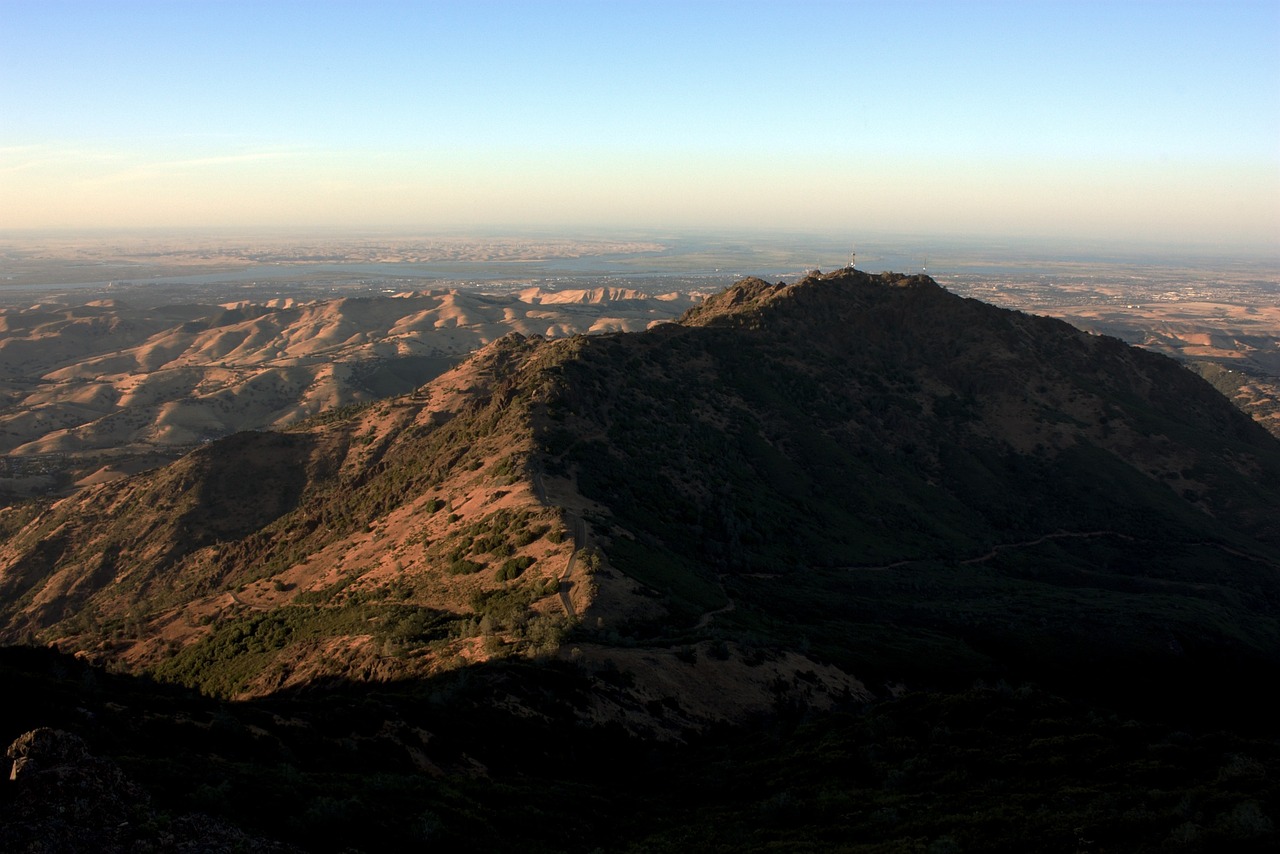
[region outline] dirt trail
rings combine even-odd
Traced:
[[[706,612],[703,614],[692,629],[697,630],[707,627],[717,615],[731,612],[735,609],[736,605],[733,599],[728,597],[726,592],[728,604],[718,609]],[[725,592],[721,586],[722,592]]]
[[[582,519],[565,511],[565,516],[572,526],[573,548],[564,569],[558,578],[558,595],[568,617],[572,620],[577,618],[576,611],[570,597],[573,582],[568,580],[576,565],[577,555],[586,546],[586,533],[585,524]],[[550,506],[541,472],[533,472],[532,477],[533,490],[537,500],[544,506]]]
[[[985,554],[959,561],[959,565],[971,565],[985,562],[994,558],[1002,551],[1039,545],[1051,540],[1093,538],[1107,536],[1111,536],[1127,540],[1134,540],[1132,536],[1120,532],[1100,530],[1084,532],[1067,532],[1061,531],[1043,535],[1031,540],[995,545]],[[918,563],[941,560],[940,558],[919,558],[899,560],[886,565],[865,565],[842,567],[845,571],[870,572],[878,572]]]
[[[1075,538],[1093,538],[1105,536],[1113,536],[1121,539],[1132,540],[1132,536],[1112,531],[1092,531],[1088,532],[1058,532],[1047,534],[1033,540],[996,545],[986,554],[960,562],[962,566],[985,562],[994,558],[1001,551],[1010,549],[1034,546],[1051,540]]]
[[[586,538],[585,523],[578,517],[566,514],[572,521],[574,546],[564,570],[559,578],[559,596],[567,614],[571,620],[578,618],[570,597],[573,582],[567,580],[575,567],[578,553],[585,547]]]

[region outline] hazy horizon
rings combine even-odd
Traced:
[[[183,229],[415,233],[715,232],[933,236],[941,240],[1086,242],[1116,246],[1183,246],[1274,255],[1280,248],[1280,6],[1270,2],[1188,3],[579,3],[28,3],[0,0],[0,199],[0,229],[11,237],[47,230]]]

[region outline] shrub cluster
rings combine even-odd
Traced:
[[[533,558],[528,556],[511,557],[505,561],[498,570],[495,577],[497,581],[502,582],[518,578],[525,570],[535,562]]]

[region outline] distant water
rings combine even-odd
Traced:
[[[548,259],[544,260],[328,263],[269,263],[220,272],[191,275],[149,275],[143,266],[134,277],[118,280],[130,291],[189,286],[198,291],[216,285],[272,287],[276,282],[283,288],[302,282],[339,287],[398,281],[419,288],[505,282],[578,287],[619,283],[611,279],[706,279],[709,286],[722,286],[748,275],[791,282],[807,269],[833,270],[848,265],[854,243],[833,235],[781,234],[748,239],[721,235],[660,237],[664,251]],[[1280,276],[1280,260],[1256,256],[1244,257],[1210,248],[1176,254],[1166,249],[1036,242],[1031,240],[969,241],[956,238],[899,237],[868,235],[857,244],[856,267],[871,273],[887,270],[909,274],[924,272],[941,278],[949,275],[1029,275],[1061,273],[1064,266],[1099,266],[1111,268],[1164,268],[1237,270],[1246,268]],[[37,293],[115,291],[109,281],[9,286],[0,279],[0,295],[21,299]]]
[[[272,280],[335,279],[419,279],[444,282],[466,281],[500,281],[529,278],[626,276],[633,277],[684,275],[714,275],[723,271],[710,267],[645,269],[634,264],[633,255],[612,259],[600,257],[557,259],[542,261],[407,263],[391,262],[316,264],[271,264],[197,275],[157,275],[90,282],[0,285],[6,291],[41,291],[106,289],[115,282],[132,286],[159,285],[206,285],[268,282]]]

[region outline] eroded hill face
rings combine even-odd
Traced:
[[[1199,379],[1169,360],[1051,321],[956,298],[927,279],[843,271],[786,287],[747,279],[671,324],[645,332],[551,340],[507,336],[416,394],[319,419],[287,434],[245,434],[211,444],[162,471],[94,488],[64,501],[1,512],[0,593],[5,639],[31,638],[228,695],[259,695],[333,676],[376,681],[429,674],[503,656],[561,656],[595,675],[597,688],[582,714],[640,730],[861,698],[897,685],[950,685],[1006,675],[1121,690],[1184,677],[1230,679],[1243,667],[1276,668],[1280,453],[1277,442]]]
[[[89,489],[51,505],[5,510],[5,524],[15,530],[5,546],[0,578],[9,641],[26,636],[189,681],[223,694],[259,693],[326,675],[381,679],[428,672],[490,657],[506,647],[528,650],[554,647],[568,620],[557,589],[573,546],[560,512],[538,501],[529,474],[528,402],[511,394],[527,344],[508,338],[416,394],[289,434],[245,433],[214,443],[157,472]]]
[[[279,300],[267,304],[177,305],[143,308],[111,300],[73,306],[45,305],[0,311],[0,453],[8,456],[0,475],[0,494],[29,495],[107,480],[154,465],[158,455],[174,456],[205,442],[242,430],[277,429],[323,411],[408,392],[442,373],[472,351],[511,332],[556,337],[588,332],[642,330],[653,323],[673,319],[693,303],[693,297],[676,293],[655,297],[618,288],[554,291],[531,288],[512,296],[450,291],[401,294],[393,298],[352,298],[307,303]]]

